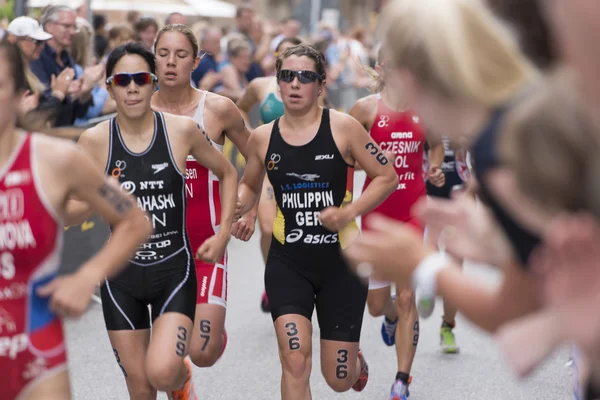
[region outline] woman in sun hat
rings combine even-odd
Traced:
[[[52,38],[52,35],[44,31],[38,21],[30,17],[22,16],[11,21],[6,31],[7,35],[3,39],[17,45],[25,62],[25,71],[29,90],[22,103],[21,111],[22,115],[26,114],[32,111],[47,113],[42,120],[52,120],[54,113],[58,112],[61,105],[68,93],[69,86],[75,73],[74,69],[66,68],[52,81],[51,86],[52,92],[48,95],[44,94],[45,87],[35,75],[31,71],[29,67],[29,63],[39,58],[43,47],[43,43]]]

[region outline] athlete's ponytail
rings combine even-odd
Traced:
[[[385,80],[383,76],[374,69],[370,67],[361,64],[362,68],[373,78],[373,83],[369,87],[372,93],[379,93],[383,91],[385,87]],[[384,61],[382,60],[383,56],[382,55],[383,51],[381,46],[378,52],[377,59],[376,63],[381,67]]]

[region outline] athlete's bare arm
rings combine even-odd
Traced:
[[[504,267],[504,277],[502,285],[496,289],[488,288],[479,281],[462,274],[460,268],[446,268],[439,273],[437,277],[438,293],[450,304],[456,307],[463,315],[483,329],[491,333],[495,331],[506,322],[525,315],[540,308],[538,277],[524,271],[516,264]]]
[[[245,157],[247,153],[247,143],[250,136],[250,132],[247,128],[243,117],[237,106],[229,99],[222,96],[211,96],[211,102],[207,102],[207,107],[209,107],[212,112],[216,114],[219,120],[224,122],[224,132],[227,137],[237,148],[240,153]]]
[[[237,105],[245,120],[248,125],[249,123],[248,114],[251,110],[253,106],[259,102],[258,91],[258,85],[262,82],[264,78],[256,78],[249,83],[242,97],[238,100]]]
[[[152,226],[145,214],[137,206],[134,198],[123,193],[118,186],[106,179],[101,171],[90,158],[73,143],[54,143],[54,138],[43,138],[45,149],[42,153],[44,164],[54,166],[56,179],[64,186],[62,205],[66,205],[65,200],[73,195],[90,205],[91,209],[112,226],[111,240],[93,257],[88,261],[71,277],[58,278],[42,289],[40,295],[48,296],[52,295],[51,308],[60,310],[70,316],[78,316],[85,311],[96,285],[106,277],[113,277],[122,269],[138,247],[145,242],[152,231]],[[58,212],[65,212],[64,208]]]
[[[109,142],[108,144],[109,121],[105,121],[85,131],[79,136],[78,145],[88,156],[101,173],[103,173],[107,159]],[[77,225],[82,223],[88,219],[93,215],[93,209],[91,205],[75,195],[72,195],[66,206],[66,210],[64,218],[65,226]]]
[[[219,179],[221,186],[221,203],[222,207],[221,212],[220,229],[219,233],[212,238],[208,239],[198,250],[198,256],[209,262],[218,262],[221,258],[231,235],[231,226],[233,222],[233,214],[235,209],[237,198],[237,172],[233,166],[222,153],[215,148],[209,138],[191,118],[178,116],[170,116],[168,120],[173,120],[175,126],[178,132],[183,132],[189,147],[185,154],[190,154],[202,165],[214,173]],[[208,250],[204,244],[212,246],[211,240],[220,241],[216,245],[216,251]]]
[[[377,95],[371,95],[362,98],[358,100],[349,112],[349,115],[353,117],[364,127],[367,132],[370,132],[372,126],[376,117],[377,111]],[[355,164],[355,170],[362,170],[362,168],[357,161]]]
[[[344,208],[348,218],[341,218],[349,221],[373,209],[382,202],[398,187],[398,177],[392,165],[379,147],[371,138],[363,126],[355,119],[345,114],[330,110],[332,131],[336,142],[349,166],[358,162],[362,165],[368,176],[373,180],[357,201]]]
[[[223,130],[228,139],[235,145],[244,158],[247,158],[247,146],[250,135],[250,131],[247,129],[245,120],[237,106],[230,100],[221,96],[213,96],[218,99],[213,102],[207,102],[207,104],[224,124]],[[245,241],[249,240],[253,234],[256,226],[256,220],[258,212],[258,201],[256,206],[241,219],[234,224],[231,231],[232,235],[238,239]]]
[[[248,147],[248,155],[245,170],[239,185],[238,194],[239,199],[235,214],[236,218],[239,218],[253,208],[258,201],[262,186],[265,173],[264,161],[266,154],[267,147],[273,123],[258,127],[249,138]]]

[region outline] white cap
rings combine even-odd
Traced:
[[[7,32],[13,35],[20,37],[29,37],[36,40],[45,41],[50,39],[54,36],[44,31],[42,27],[37,20],[30,17],[23,16],[14,19],[10,23],[7,29]]]

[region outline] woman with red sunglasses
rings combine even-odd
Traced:
[[[189,351],[196,305],[197,284],[195,270],[194,255],[207,263],[214,263],[221,259],[229,240],[237,189],[237,172],[228,160],[219,152],[193,119],[153,111],[150,104],[157,84],[155,56],[140,43],[130,43],[115,49],[108,58],[106,66],[107,89],[117,105],[117,116],[84,132],[79,143],[106,173],[118,180],[122,189],[137,196],[138,206],[149,213],[155,231],[149,241],[140,247],[122,274],[104,284],[101,289],[103,311],[109,337],[118,363],[124,374],[131,398],[156,398],[156,391],[168,392],[174,399],[196,399],[191,378],[191,364],[186,358]],[[221,232],[204,242],[196,251],[192,250],[187,236],[186,217],[186,160],[189,154],[198,162],[213,172],[220,181],[222,192]],[[151,318],[147,306],[151,305]]]
[[[284,116],[256,129],[249,140],[247,165],[240,186],[236,219],[254,206],[258,199],[266,171],[273,186],[277,211],[265,272],[265,284],[276,332],[283,371],[281,389],[284,400],[311,398],[309,380],[312,356],[312,313],[316,305],[320,329],[322,372],[329,386],[338,393],[351,389],[362,391],[368,382],[368,367],[359,350],[359,342],[367,291],[367,285],[349,271],[340,251],[359,234],[355,218],[375,207],[395,189],[398,178],[387,158],[355,119],[345,114],[321,108],[318,102],[326,77],[324,60],[318,50],[306,45],[299,45],[286,50],[276,62],[278,84],[284,106]],[[352,191],[347,189],[357,160],[373,181],[360,199],[352,204]]]
[[[66,350],[62,322],[62,318],[77,318],[85,312],[99,280],[116,275],[124,266],[127,260],[151,233],[151,227],[143,212],[135,207],[134,199],[124,194],[98,170],[92,160],[80,151],[73,143],[41,134],[28,132],[19,127],[18,109],[27,85],[23,60],[17,48],[8,42],[0,42],[0,344],[1,398],[30,400],[49,399],[66,400],[71,398]],[[72,195],[89,203],[91,209],[101,215],[112,227],[112,240],[74,273],[58,276],[64,235],[63,218],[68,215],[67,202]]]

